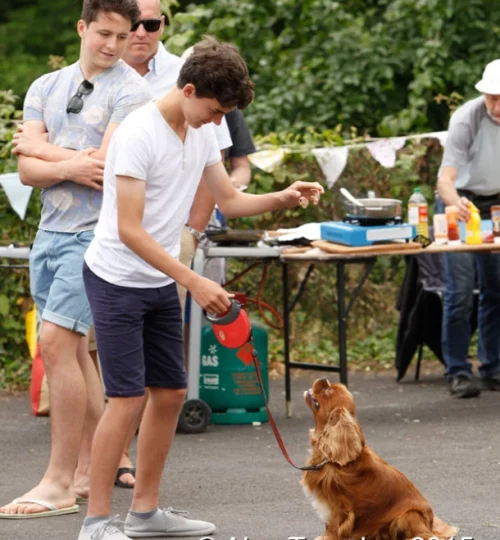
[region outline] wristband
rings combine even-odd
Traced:
[[[186,224],[185,226],[189,233],[199,242],[200,242],[206,238],[205,232],[201,232],[194,228]]]

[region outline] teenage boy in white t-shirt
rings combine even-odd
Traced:
[[[147,105],[129,115],[114,134],[106,160],[103,205],[94,238],[85,256],[84,280],[93,315],[104,380],[109,403],[95,434],[91,462],[91,483],[88,513],[78,539],[124,540],[128,537],[175,536],[203,536],[214,532],[215,524],[189,519],[177,511],[158,509],[160,481],[185,396],[187,382],[183,356],[182,317],[175,281],[184,286],[205,310],[219,314],[230,306],[230,295],[220,285],[193,272],[178,261],[181,234],[202,174],[222,212],[229,217],[248,216],[297,205],[303,198],[316,202],[324,189],[317,183],[296,182],[283,191],[259,196],[240,193],[235,190],[223,166],[211,122],[220,123],[224,114],[236,108],[245,108],[253,99],[253,84],[249,79],[247,67],[234,46],[208,38],[197,46],[182,68],[176,87],[156,102]],[[110,517],[112,487],[129,426],[141,410],[146,386],[150,391],[139,434],[136,483],[131,508],[126,520],[124,537]]]

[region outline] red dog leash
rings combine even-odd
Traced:
[[[264,401],[270,424],[278,444],[285,458],[293,468],[303,471],[307,471],[320,470],[325,465],[330,462],[325,459],[321,464],[300,467],[294,464],[287,451],[280,434],[270,409],[266,395],[263,382],[257,353],[252,344],[252,338],[248,342],[252,347],[252,356],[260,388]]]
[[[233,349],[239,348],[238,355],[242,360],[244,358],[248,359],[249,348],[251,348],[251,354],[260,388],[264,401],[269,420],[275,437],[282,452],[287,461],[296,469],[303,471],[310,471],[319,470],[330,461],[326,460],[317,465],[313,465],[301,467],[297,466],[290,457],[286,449],[272,414],[269,405],[265,391],[257,353],[252,342],[251,324],[246,312],[242,307],[240,303],[235,300],[231,300],[231,306],[225,313],[218,315],[207,314],[207,318],[213,325],[213,329],[216,339],[224,346]]]

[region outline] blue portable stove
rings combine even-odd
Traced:
[[[336,243],[354,247],[369,246],[378,243],[385,243],[397,240],[411,240],[415,235],[415,226],[402,222],[401,218],[393,218],[389,219],[379,218],[360,218],[358,219],[346,218],[346,221],[336,221],[326,222],[321,224],[321,239]]]

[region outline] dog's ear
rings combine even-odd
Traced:
[[[318,450],[330,461],[343,466],[359,457],[362,451],[364,444],[364,437],[358,422],[345,408],[337,408],[332,411],[329,416],[324,428],[318,435],[316,441]]]

